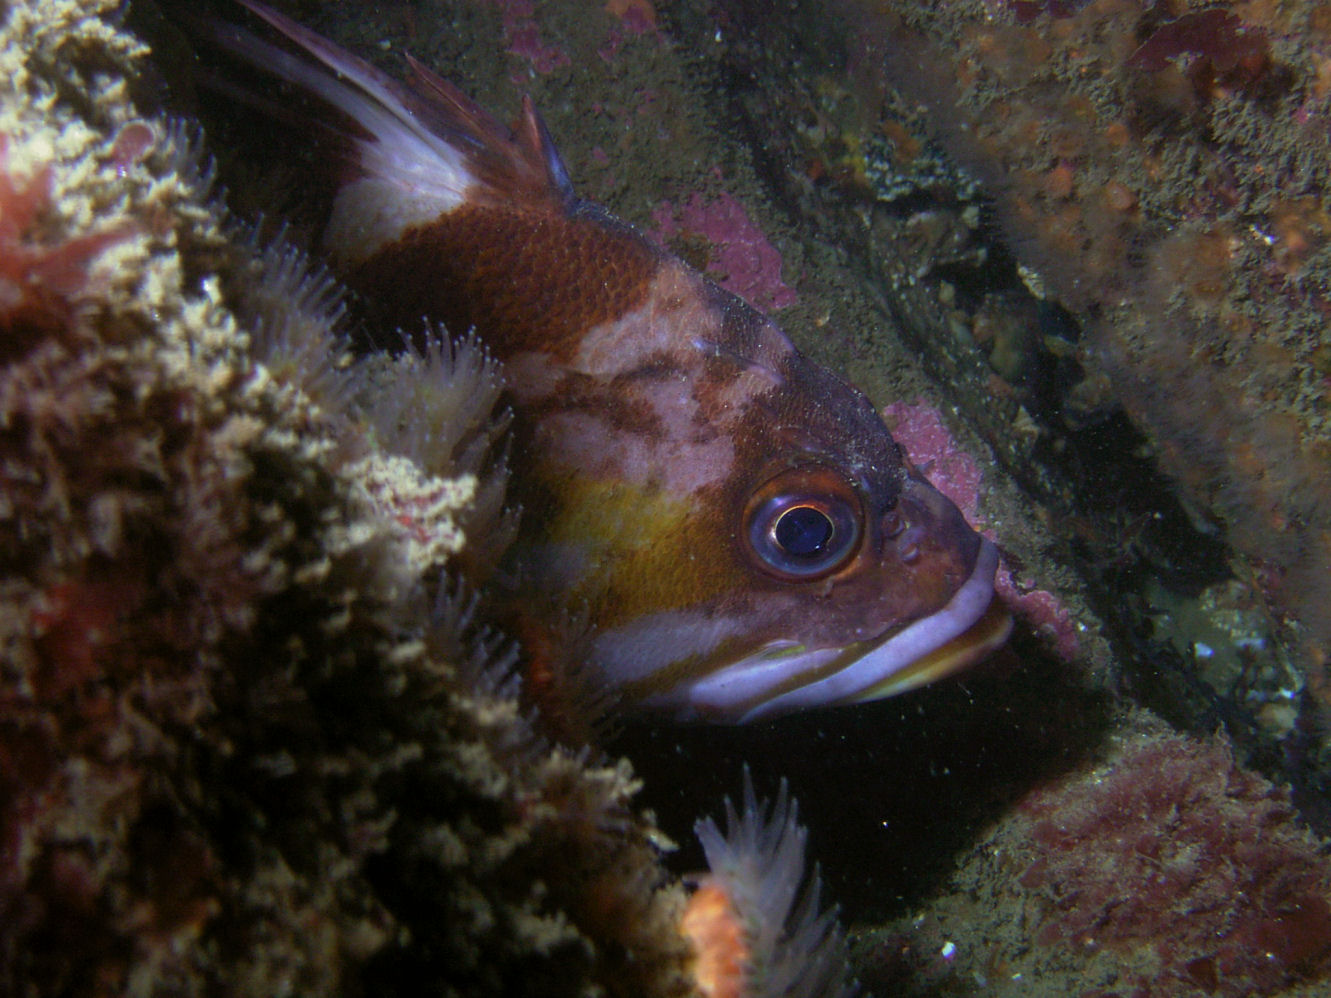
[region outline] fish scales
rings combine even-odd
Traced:
[[[516,414],[512,490],[524,513],[503,577],[488,584],[499,616],[524,640],[532,690],[554,699],[573,673],[619,710],[731,723],[891,695],[935,679],[980,658],[1003,641],[1011,624],[992,596],[997,552],[905,459],[868,398],[801,354],[774,322],[598,206],[578,199],[545,127],[528,100],[513,133],[415,59],[403,84],[276,12],[245,0],[245,5],[293,45],[285,50],[238,29],[219,33],[224,47],[310,93],[355,126],[339,152],[349,175],[332,200],[322,246],[336,269],[388,322],[418,330],[423,316],[458,332],[474,328],[502,363]]]
[[[576,359],[586,332],[633,310],[647,298],[656,262],[648,247],[621,237],[590,218],[570,217],[552,206],[523,210],[521,206],[465,205],[428,224],[416,226],[344,271],[348,283],[363,289],[392,289],[391,294],[375,293],[379,313],[393,321],[416,327],[424,314],[445,321],[451,328],[487,330],[486,340],[501,359],[528,349],[544,353],[567,365]]]

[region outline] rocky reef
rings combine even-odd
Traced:
[[[1331,627],[1320,592],[1328,567],[1328,461],[1326,325],[1328,287],[1323,206],[1331,162],[1326,136],[1330,35],[1317,5],[1096,3],[1009,4],[991,18],[988,5],[949,5],[945,13],[902,5],[885,31],[884,74],[931,108],[929,135],[985,186],[990,213],[1035,300],[1026,310],[1037,318],[1054,310],[1073,321],[1036,323],[1054,332],[1016,347],[1000,315],[1023,309],[999,295],[957,307],[972,314],[972,333],[990,368],[1037,417],[1032,449],[1072,438],[1122,412],[1142,435],[1140,451],[1166,477],[1188,525],[1118,529],[1117,543],[1141,550],[1160,582],[1143,579],[1137,613],[1157,621],[1157,642],[1179,657],[1180,678],[1133,677],[1141,696],[1179,717],[1228,702],[1230,730],[1256,753],[1287,756],[1296,785],[1325,789],[1318,763],[1292,747],[1329,718],[1325,650]],[[911,74],[923,55],[956,52],[947,74]],[[1223,548],[1226,565],[1208,564],[1205,539]],[[1168,548],[1191,532],[1198,541]]]
[[[1128,719],[1092,765],[1029,793],[964,856],[946,890],[908,916],[862,934],[856,943],[864,976],[884,994],[1018,993],[1121,995],[1311,995],[1320,993],[1331,957],[1331,870],[1315,836],[1299,826],[1287,793],[1237,766],[1226,743],[1182,738],[1145,713]]]

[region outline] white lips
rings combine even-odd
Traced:
[[[995,649],[1006,637],[1011,624],[1004,613],[989,613],[999,552],[990,541],[983,538],[972,574],[942,609],[913,623],[877,645],[807,650],[796,647],[770,648],[698,680],[689,691],[689,702],[697,718],[742,724],[813,707],[875,699],[899,693],[937,679]],[[844,657],[846,666],[820,680],[790,688],[790,683],[802,674],[818,670]],[[987,616],[984,625],[974,637],[966,633]]]

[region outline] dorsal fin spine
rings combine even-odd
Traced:
[[[544,164],[551,188],[558,193],[564,202],[571,202],[574,197],[572,181],[548,129],[529,95],[524,95],[522,103],[522,133],[525,144]]]

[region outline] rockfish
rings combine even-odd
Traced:
[[[226,48],[327,104],[340,118],[344,161],[321,246],[339,276],[403,328],[419,328],[424,316],[459,334],[474,329],[502,363],[516,421],[511,492],[522,505],[520,528],[501,580],[486,587],[501,592],[500,616],[523,644],[535,695],[577,672],[581,683],[613,696],[618,711],[652,712],[683,720],[744,722],[817,706],[872,700],[916,687],[982,657],[1004,640],[1011,625],[992,595],[998,552],[907,461],[868,398],[801,354],[774,322],[601,208],[577,197],[551,138],[528,98],[512,133],[450,84],[408,56],[408,79],[401,83],[273,10],[244,2],[293,46],[282,49],[236,29],[227,33]]]

